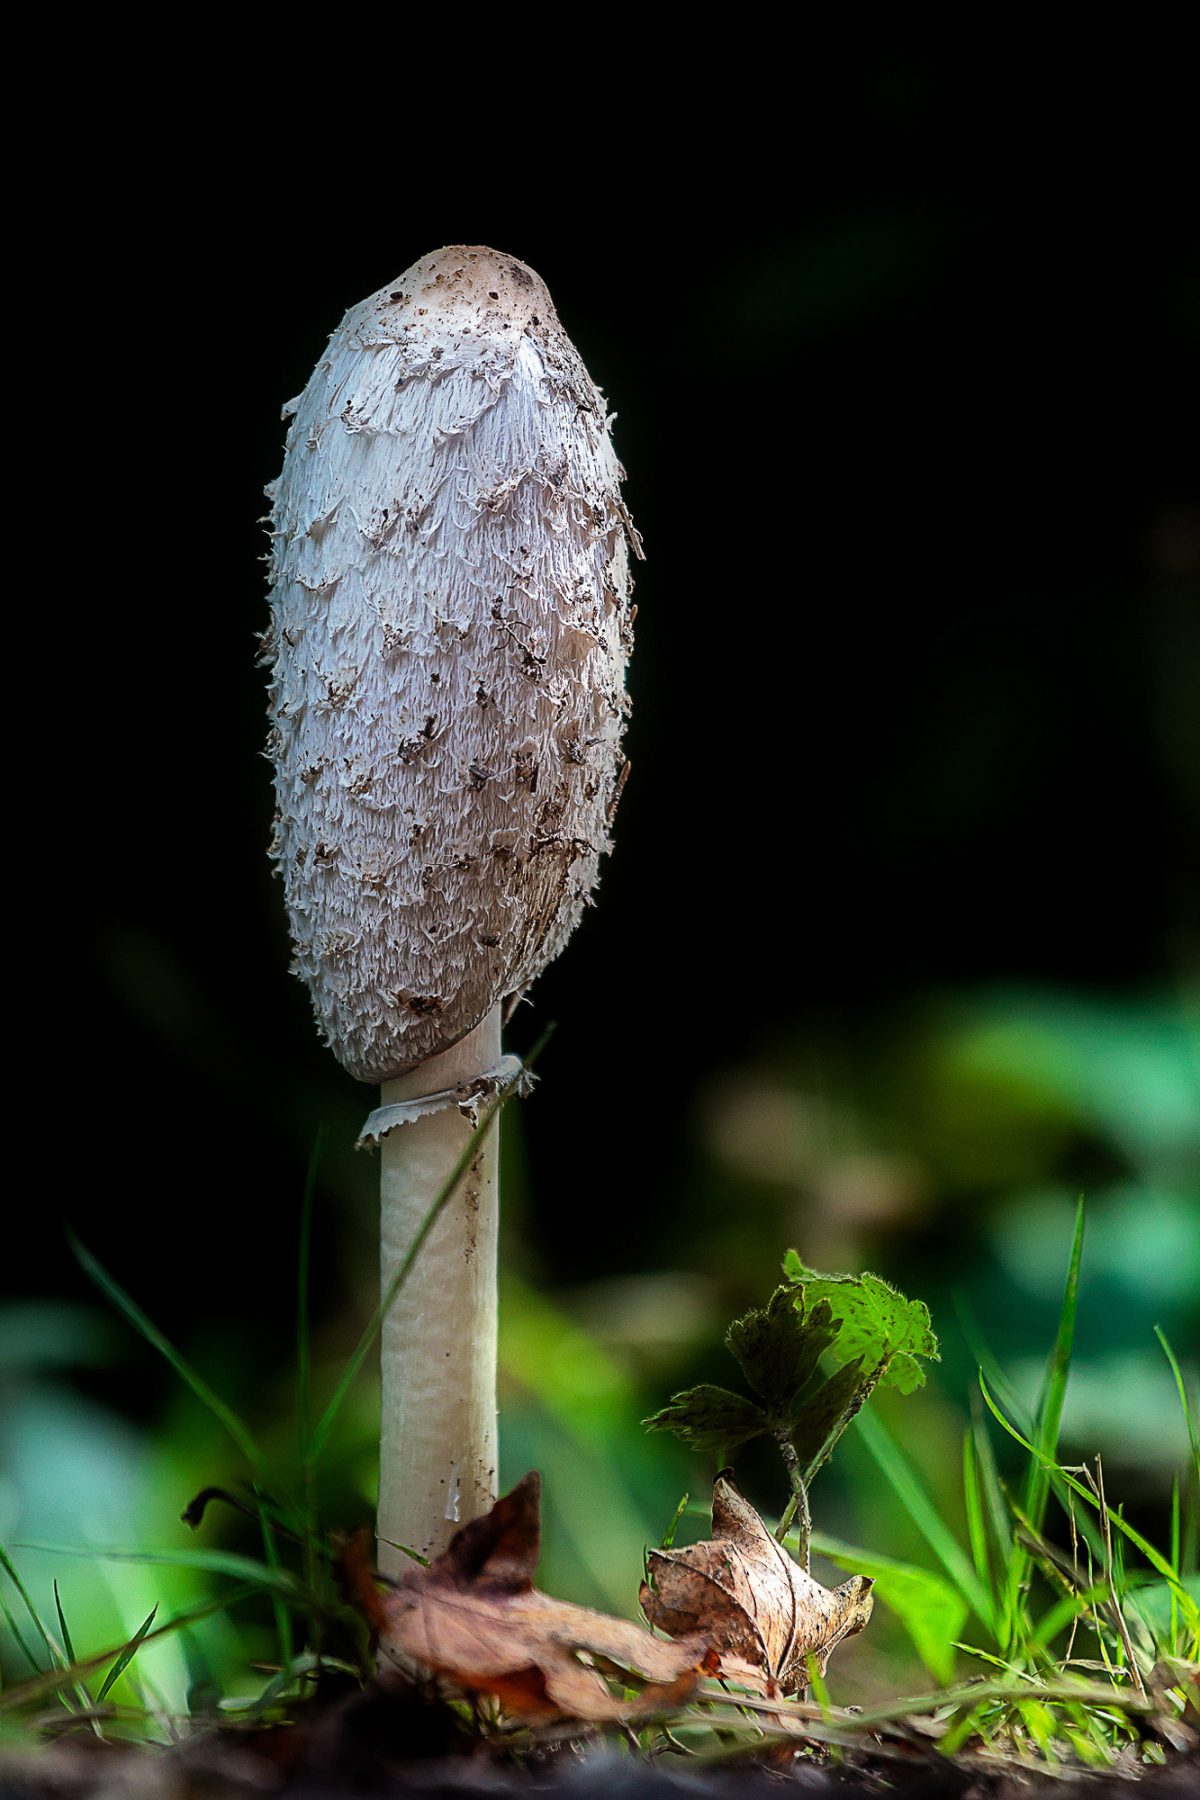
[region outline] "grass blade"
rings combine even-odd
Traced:
[[[1030,1462],[1026,1479],[1022,1511],[1032,1530],[1040,1534],[1051,1487],[1046,1465],[1056,1465],[1056,1455],[1074,1340],[1085,1218],[1083,1196],[1077,1203],[1072,1245],[1054,1347],[1037,1407],[1035,1439],[1038,1453]],[[1029,1575],[1030,1561],[1025,1547],[1018,1536],[1013,1541],[1005,1573],[1002,1609],[1002,1643],[1010,1650],[1018,1634],[1018,1623],[1023,1623],[1028,1637],[1029,1620],[1022,1606],[1022,1592]]]
[[[1185,1422],[1192,1458],[1192,1475],[1200,1483],[1200,1434],[1180,1366],[1168,1340],[1160,1327],[1156,1325],[1154,1331],[1167,1359],[1174,1377]]]
[[[118,1657],[129,1646],[127,1642],[84,1657],[68,1667],[38,1671],[34,1677],[0,1695],[0,1711],[15,1711],[35,1702]],[[237,1604],[255,1591],[250,1585],[243,1585],[224,1595],[207,1600],[167,1621],[162,1625],[142,1635],[140,1644],[152,1642]]]
[[[952,1707],[985,1705],[993,1701],[1007,1703],[1029,1698],[1031,1691],[1026,1681],[1024,1686],[1003,1682],[968,1682],[928,1694],[900,1698],[869,1706],[854,1717],[855,1728],[861,1731],[910,1716],[943,1711]],[[1064,1680],[1042,1683],[1035,1691],[1037,1699],[1044,1703],[1063,1702],[1075,1705],[1091,1705],[1137,1715],[1152,1714],[1162,1703],[1157,1697],[1146,1698],[1124,1684],[1110,1687],[1100,1682]]]
[[[690,1496],[686,1491],[682,1496],[676,1508],[669,1526],[661,1542],[660,1548],[667,1551],[673,1547],[677,1530],[681,1519],[687,1510],[689,1505]]]
[[[1038,1448],[1045,1459],[1055,1462],[1073,1346],[1078,1304],[1079,1282],[1085,1223],[1084,1199],[1081,1195],[1077,1205],[1074,1233],[1055,1346],[1038,1409]],[[1050,1487],[1043,1467],[1031,1468],[1024,1511],[1037,1531],[1042,1527]]]
[[[1076,1619],[1094,1611],[1108,1596],[1108,1585],[1105,1579],[1075,1592],[1065,1595],[1051,1605],[1035,1627],[1029,1641],[1034,1649],[1048,1649],[1056,1637]]]
[[[257,1695],[243,1698],[231,1697],[221,1700],[219,1704],[223,1713],[237,1716],[239,1723],[248,1723],[267,1711],[275,1701],[285,1694],[293,1682],[303,1677],[326,1672],[342,1673],[361,1680],[361,1669],[337,1657],[324,1657],[309,1653],[305,1653],[280,1669]]]
[[[284,1667],[290,1666],[294,1656],[291,1616],[287,1604],[279,1593],[273,1592],[271,1597],[281,1662]],[[259,1516],[261,1533],[267,1565],[275,1575],[282,1571],[274,1530],[265,1508],[260,1503]]]
[[[318,1549],[319,1523],[316,1472],[309,1450],[311,1427],[311,1345],[310,1278],[313,1209],[319,1167],[329,1131],[324,1123],[318,1129],[310,1155],[302,1201],[297,1273],[296,1336],[297,1343],[296,1420],[301,1479],[301,1502],[304,1574],[310,1588],[315,1584]],[[289,1620],[276,1616],[281,1644],[281,1662],[288,1668],[294,1659]]]
[[[61,1666],[63,1659],[58,1653],[51,1637],[43,1623],[11,1559],[2,1545],[0,1545],[0,1566],[8,1576],[16,1590],[52,1662]]]
[[[3,1595],[0,1593],[0,1609],[8,1626],[10,1634],[26,1661],[34,1672],[39,1675],[44,1671],[25,1639]]]
[[[1181,1548],[1181,1533],[1180,1494],[1178,1476],[1173,1477],[1170,1535],[1170,1559],[1177,1576],[1182,1574],[1180,1554]],[[1178,1619],[1178,1601],[1173,1588],[1170,1592],[1170,1645],[1172,1654],[1176,1654],[1179,1640]]]
[[[69,1231],[68,1237],[72,1250],[83,1269],[141,1336],[164,1357],[197,1398],[218,1420],[254,1469],[261,1472],[264,1466],[261,1454],[244,1422],[212,1389],[112,1277],[74,1233]]]
[[[1107,1514],[1108,1521],[1139,1549],[1148,1562],[1164,1577],[1178,1596],[1181,1609],[1193,1630],[1200,1630],[1200,1610],[1167,1560],[1147,1539],[1109,1507]],[[1070,1490],[1084,1500],[1095,1512],[1102,1513],[1106,1510],[1096,1494],[1061,1465],[1042,1459]],[[1004,1416],[993,1400],[981,1371],[979,1379],[984,1399],[997,1421],[1030,1455],[1042,1458],[1042,1453],[1018,1432]]]
[[[999,1397],[1011,1416],[1028,1435],[1034,1435],[1034,1421],[1028,1414],[1020,1397],[1012,1387],[1005,1372],[986,1340],[965,1296],[956,1290],[953,1300],[957,1321],[964,1340],[976,1366],[984,1368],[995,1394]]]
[[[986,1514],[999,1555],[1003,1560],[1011,1543],[1013,1528],[1009,1503],[998,1472],[991,1440],[978,1395],[972,1392],[971,1401],[972,1427],[978,1479]]]
[[[969,1427],[963,1438],[963,1486],[969,1538],[973,1562],[981,1583],[990,1589],[991,1571],[986,1525],[981,1496],[974,1433]]]
[[[65,1665],[73,1664],[77,1658],[62,1604],[57,1577],[52,1583],[56,1612],[60,1629],[63,1654],[58,1660]],[[74,1692],[81,1710],[87,1710],[93,1706],[91,1695],[85,1683],[80,1680],[73,1683]],[[96,1734],[100,1735],[99,1722],[93,1719],[92,1726]]]
[[[268,1594],[277,1594],[300,1606],[315,1603],[297,1576],[287,1569],[271,1566],[239,1553],[215,1549],[195,1549],[185,1548],[163,1551],[128,1551],[30,1541],[21,1548],[100,1561],[122,1562],[152,1566],[185,1567],[228,1576]]]
[[[53,1584],[56,1609],[63,1638],[61,1647],[53,1638],[43,1623],[7,1552],[0,1545],[0,1563],[17,1590],[40,1636],[54,1671],[64,1672],[63,1681],[55,1683],[55,1698],[68,1711],[75,1711],[62,1688],[73,1687],[79,1711],[91,1709],[91,1696],[83,1682],[67,1673],[77,1661],[60,1599],[57,1580]],[[39,1679],[44,1673],[22,1637],[7,1605],[0,1600],[4,1613],[17,1644]],[[92,1720],[93,1730],[99,1735],[98,1723]]]
[[[991,1594],[980,1579],[970,1559],[940,1517],[906,1458],[881,1422],[870,1411],[861,1411],[855,1421],[861,1437],[915,1526],[929,1545],[963,1598],[989,1630],[995,1631],[995,1613]]]
[[[76,1655],[62,1606],[57,1579],[53,1580],[53,1590],[56,1608],[62,1639],[62,1644],[68,1661],[72,1662],[76,1661]]]
[[[150,1631],[157,1612],[157,1603],[129,1642],[117,1657],[106,1675],[98,1692],[97,1704],[103,1701],[111,1689],[132,1661]]]

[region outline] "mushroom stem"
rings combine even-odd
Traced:
[[[430,1558],[443,1550],[459,1525],[488,1511],[495,1502],[497,1474],[496,1392],[498,1188],[498,1131],[493,1127],[435,1222],[383,1322],[381,1349],[381,1455],[377,1529],[381,1573],[393,1576],[410,1565],[400,1545]],[[453,1172],[475,1127],[453,1104],[392,1129],[381,1141],[381,1280],[384,1294],[409,1244]],[[501,1009],[498,1005],[458,1044],[381,1086],[385,1106],[471,1083],[500,1062]]]

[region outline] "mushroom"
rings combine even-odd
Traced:
[[[271,623],[265,638],[277,811],[272,853],[284,890],[296,960],[325,1040],[351,1075],[382,1088],[363,1137],[381,1146],[383,1291],[472,1138],[480,1104],[519,1077],[519,1061],[501,1056],[501,1015],[560,951],[589,902],[624,777],[625,670],[633,625],[628,552],[641,550],[623,501],[604,400],[561,326],[543,281],[522,262],[485,247],[442,248],[346,314],[290,415],[283,472],[271,488]],[[496,1497],[497,1133],[489,1132],[433,1226],[383,1324],[379,1540],[384,1573],[404,1563],[402,1546],[428,1557],[442,1551],[459,1523],[486,1512]]]

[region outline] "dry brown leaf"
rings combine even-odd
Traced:
[[[348,1569],[360,1604],[379,1633],[382,1655],[400,1667],[411,1661],[465,1689],[493,1695],[511,1712],[539,1721],[563,1718],[614,1722],[681,1705],[692,1696],[701,1673],[716,1669],[705,1637],[676,1633],[677,1642],[665,1643],[638,1625],[551,1598],[532,1586],[540,1547],[540,1476],[531,1472],[486,1515],[460,1528],[443,1554],[424,1568],[418,1565],[382,1594],[362,1561]],[[613,1697],[604,1673],[641,1690],[633,1700]]]
[[[772,1698],[797,1693],[808,1681],[807,1657],[812,1654],[822,1675],[832,1649],[844,1638],[864,1628],[872,1609],[872,1579],[856,1575],[833,1591],[823,1587],[799,1567],[725,1475],[713,1485],[713,1539],[678,1550],[649,1552],[648,1567],[652,1582],[643,1583],[640,1598],[648,1621],[680,1641],[697,1634],[706,1637],[720,1657],[721,1673]]]

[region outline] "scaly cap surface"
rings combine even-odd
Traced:
[[[272,488],[271,624],[263,645],[271,671],[269,755],[274,765],[278,815],[272,853],[283,881],[296,959],[326,1040],[352,1075],[373,1083],[401,1074],[465,1036],[502,997],[526,987],[559,951],[589,901],[623,777],[624,678],[632,625],[628,547],[639,549],[621,495],[604,402],[563,330],[541,279],[517,259],[480,247],[449,247],[427,257],[345,316],[302,395],[284,409],[291,419],[282,474]]]

